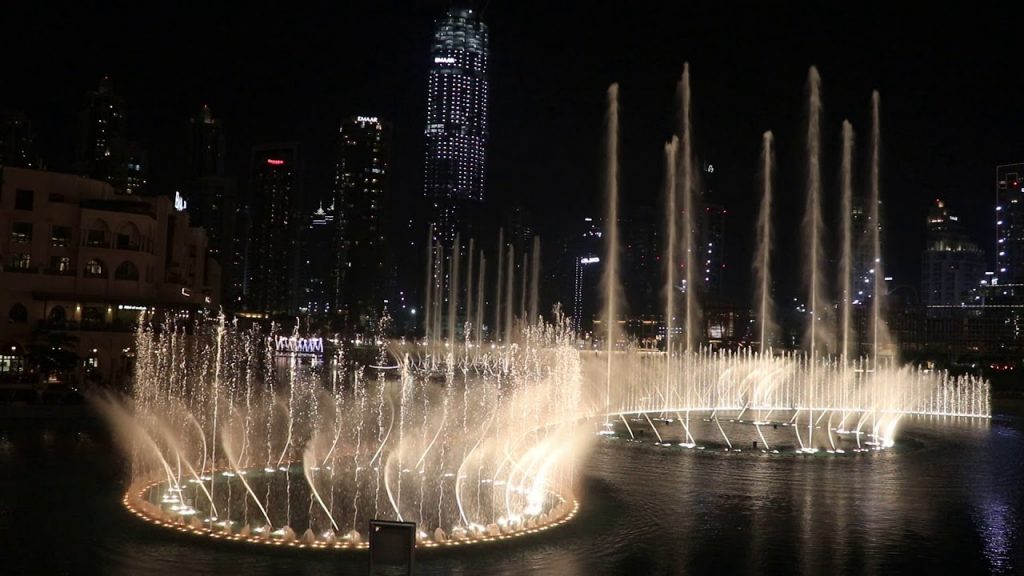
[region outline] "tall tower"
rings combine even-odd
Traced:
[[[425,161],[424,170],[424,193],[431,205],[436,240],[451,245],[457,232],[462,232],[464,237],[472,236],[471,215],[485,198],[486,148],[488,137],[488,30],[473,10],[451,8],[436,25],[431,50],[432,61],[428,82]]]
[[[248,252],[247,309],[273,315],[287,314],[296,311],[299,295],[296,290],[298,268],[296,259],[299,255],[295,247],[300,227],[306,223],[300,218],[302,161],[298,142],[258,146],[253,149],[250,181],[251,193],[249,208],[252,213],[252,232]]]
[[[187,202],[193,223],[205,229],[208,236],[210,256],[220,264],[222,272],[221,301],[229,308],[236,306],[242,289],[242,267],[239,233],[243,224],[242,212],[238,202],[236,180],[224,171],[225,139],[221,122],[213,116],[209,107],[204,104],[196,116],[190,119],[187,132],[184,198]]]
[[[346,316],[345,322],[350,326],[365,326],[379,316],[384,300],[389,297],[385,286],[390,280],[386,231],[386,213],[389,176],[390,134],[389,126],[376,117],[366,116],[354,116],[342,122],[339,132],[339,143],[334,188],[333,205],[337,207],[336,227],[337,249],[337,263],[334,281],[334,310]]]
[[[1024,163],[996,166],[996,276],[999,284],[1024,284]]]

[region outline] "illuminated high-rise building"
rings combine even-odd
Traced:
[[[431,205],[436,241],[451,245],[456,234],[462,232],[464,237],[472,235],[473,214],[485,197],[486,149],[488,138],[488,29],[473,10],[452,8],[436,24],[431,50],[432,63],[429,71],[425,136],[424,193]]]
[[[337,207],[335,223],[336,253],[335,275],[333,280],[334,300],[334,311],[344,315],[346,324],[352,327],[366,327],[379,316],[383,305],[389,296],[388,285],[391,279],[390,255],[387,249],[386,212],[389,177],[390,139],[390,127],[376,116],[355,116],[343,121],[339,131],[339,143],[332,203]]]
[[[296,243],[299,237],[299,230],[306,222],[300,222],[302,170],[300,147],[296,142],[258,146],[253,149],[248,208],[251,212],[252,224],[247,259],[246,307],[252,311],[273,315],[290,314],[298,309],[301,296],[296,289],[298,269]]]
[[[922,303],[929,308],[929,315],[974,303],[981,282],[985,277],[985,254],[977,245],[969,240],[957,216],[951,213],[943,201],[937,199],[931,208],[927,219],[928,231],[928,243],[922,258]]]

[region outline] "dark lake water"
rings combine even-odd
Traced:
[[[572,523],[530,539],[490,547],[417,553],[417,574],[583,575],[624,574],[1024,574],[1024,421],[998,416],[984,425],[935,420],[905,421],[896,448],[883,453],[801,456],[685,451],[607,440],[598,443],[585,465],[581,513]],[[0,419],[0,574],[366,574],[366,556],[353,552],[269,550],[244,544],[208,542],[146,525],[124,511],[120,502],[124,487],[121,459],[101,423],[84,413],[56,418]]]

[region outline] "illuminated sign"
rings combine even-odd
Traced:
[[[119,310],[133,310],[144,311],[148,309],[144,306],[134,305],[121,304],[117,306]]]
[[[357,121],[363,123],[378,123],[378,117],[361,116],[357,116]]]
[[[191,295],[191,291],[189,288],[183,287],[181,289],[181,293],[183,296],[190,297]]]
[[[187,208],[187,202],[180,194],[177,190],[175,193],[174,206],[177,211],[185,211]]]
[[[272,159],[268,158],[267,160],[267,164],[275,166],[283,165],[285,162],[284,160],[276,159]]]
[[[322,338],[301,338],[293,336],[289,337],[285,336],[279,336],[275,338],[276,350],[278,354],[323,354],[323,342]]]
[[[435,57],[435,63],[446,64],[454,64],[455,62],[455,58],[451,57]]]
[[[580,263],[585,265],[590,264],[599,263],[601,258],[597,257],[588,257],[586,258],[582,258],[580,259]]]

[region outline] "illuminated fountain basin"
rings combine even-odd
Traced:
[[[416,522],[421,546],[491,541],[533,532],[563,523],[575,513],[576,461],[594,434],[578,424],[581,379],[578,358],[567,332],[554,326],[532,330],[522,346],[501,347],[471,362],[451,356],[425,363],[384,347],[373,367],[346,366],[337,359],[276,354],[273,340],[256,329],[242,330],[219,319],[205,319],[185,331],[146,326],[138,333],[135,389],[130,397],[97,397],[94,401],[108,419],[131,461],[132,487],[125,502],[135,513],[159,524],[221,538],[304,546],[361,547],[370,519]]]
[[[315,531],[316,517],[314,508],[303,509],[313,497],[299,464],[277,470],[254,469],[237,472],[221,471],[213,475],[205,475],[184,485],[172,485],[163,480],[134,486],[124,495],[124,505],[134,514],[148,522],[185,533],[225,540],[279,546],[321,549],[364,549],[368,547],[365,532],[353,531],[339,535],[329,526],[325,529]],[[471,524],[426,532],[418,529],[416,542],[419,547],[453,547],[505,540],[539,533],[570,521],[579,511],[579,501],[564,499],[558,494],[548,492],[540,508],[507,518],[501,517],[491,525]],[[251,488],[281,499],[281,505],[271,509],[271,518],[274,524],[266,525],[264,516],[252,506],[247,506],[241,494],[247,491],[239,476],[245,476]],[[205,497],[199,483],[209,488],[213,485],[222,496],[218,501],[218,517],[203,512]],[[312,526],[303,532],[297,532],[285,521]]]

